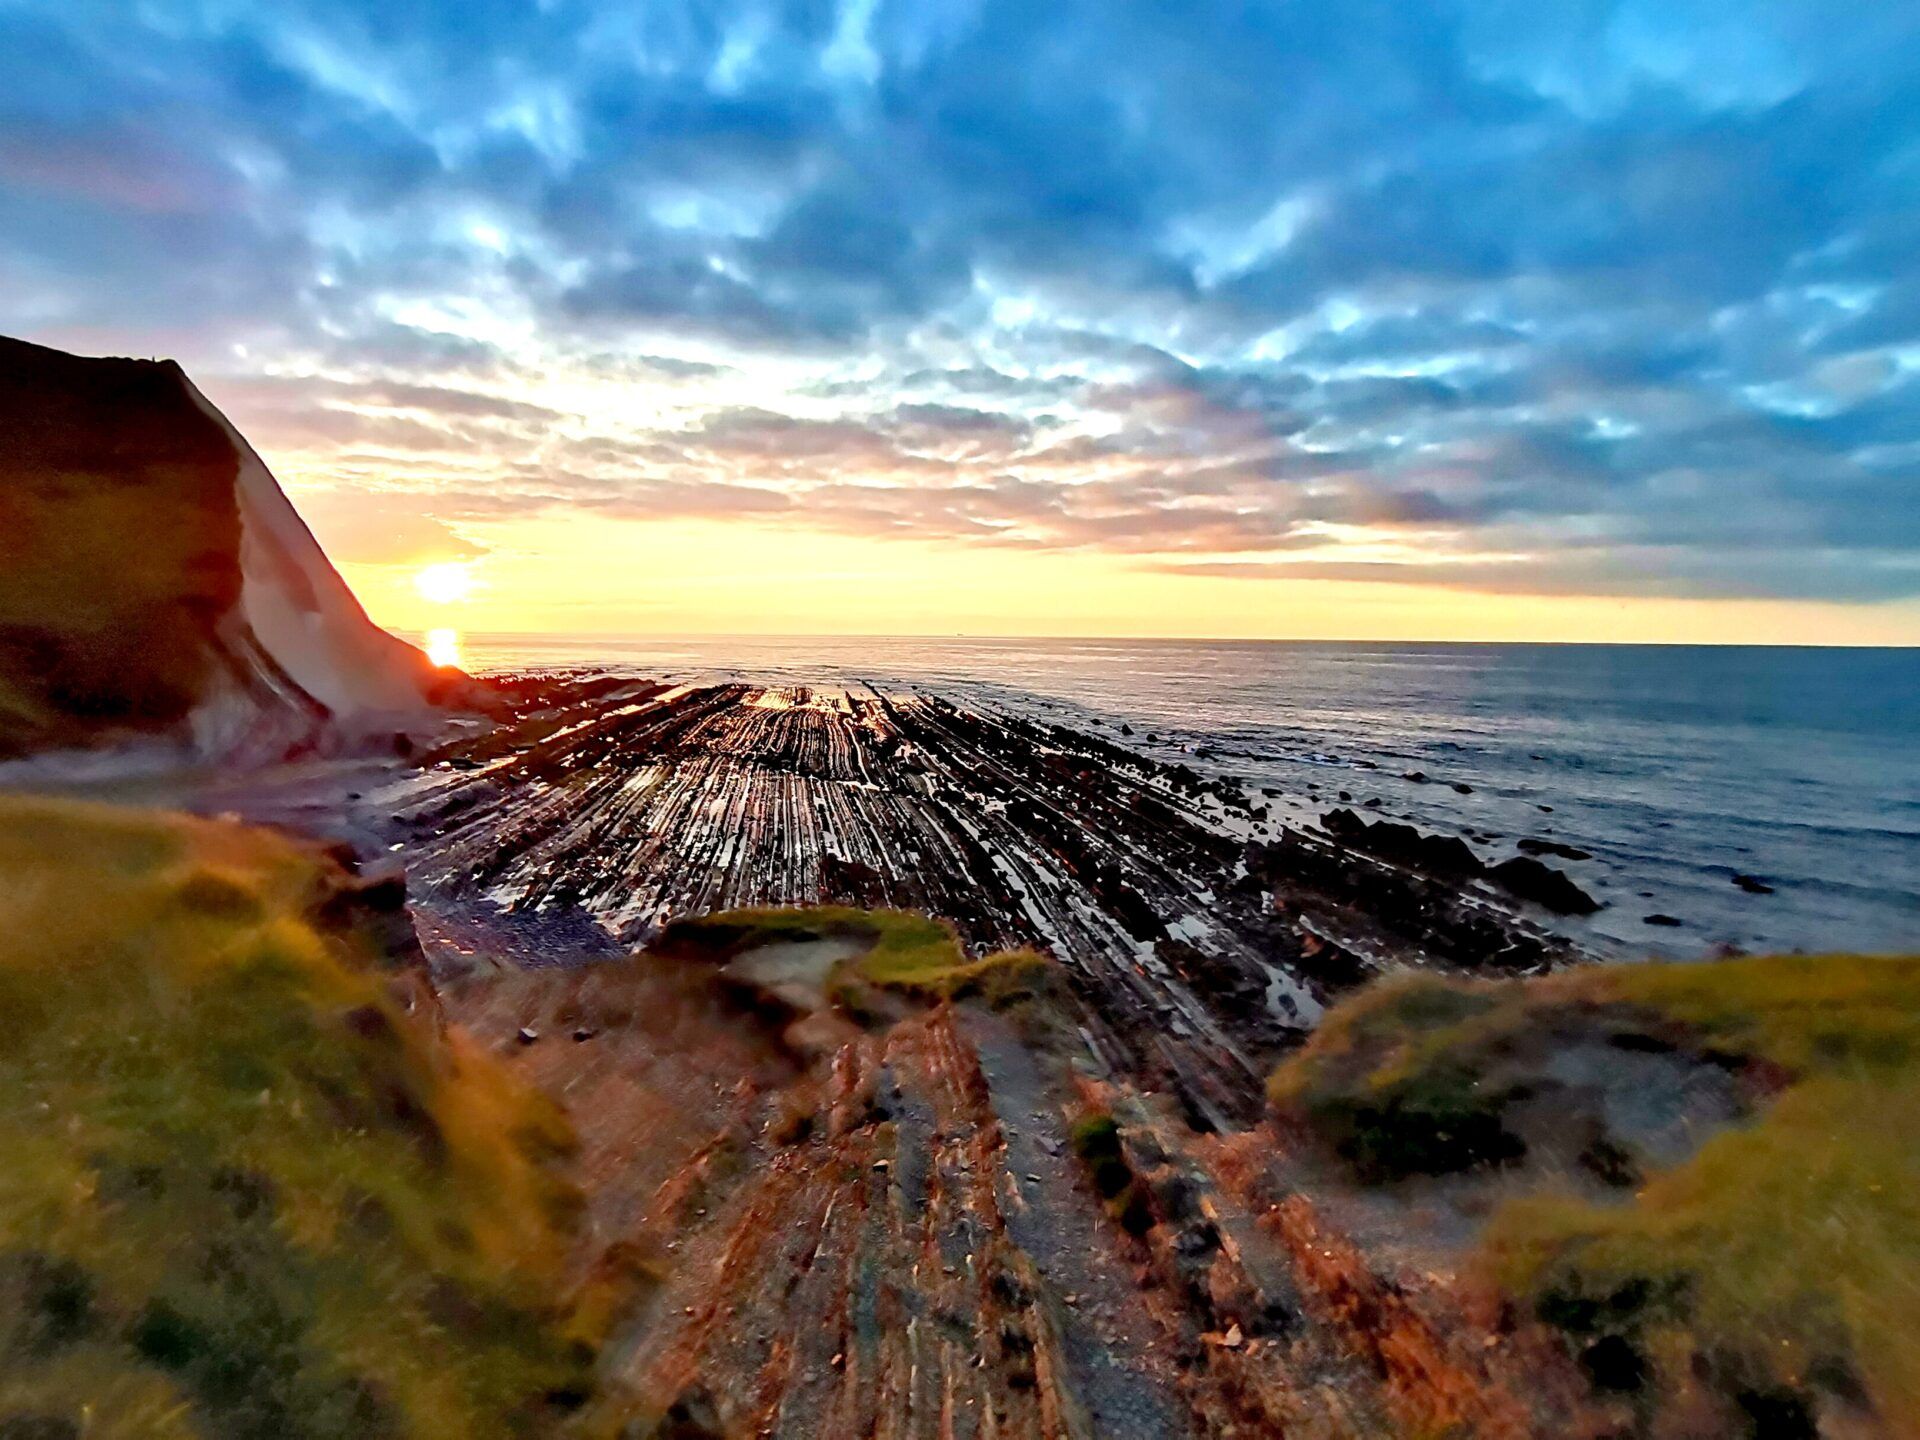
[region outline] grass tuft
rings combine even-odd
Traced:
[[[1153,1223],[1144,1190],[1126,1156],[1116,1119],[1106,1112],[1091,1112],[1074,1123],[1069,1136],[1072,1152],[1086,1171],[1107,1212],[1132,1234],[1143,1236]]]
[[[946,922],[916,912],[836,906],[744,908],[673,922],[654,949],[665,955],[695,953],[721,961],[767,945],[850,939],[867,947],[861,953],[834,966],[825,986],[827,997],[856,1018],[882,1011],[871,989],[931,1000],[981,998],[996,1008],[1006,1008],[1038,994],[1050,983],[1054,962],[1033,950],[1011,950],[969,960],[956,930]]]
[[[555,1172],[571,1136],[557,1110],[395,997],[375,958],[309,919],[330,886],[326,861],[268,833],[180,817],[43,801],[0,799],[0,1270],[0,1433],[126,1436],[454,1437],[516,1434],[589,1382],[561,1295],[577,1200]]]
[[[1446,1123],[1499,1127],[1511,1094],[1512,1057],[1538,1036],[1595,1035],[1621,1050],[1664,1050],[1745,1079],[1757,1107],[1749,1121],[1718,1131],[1683,1161],[1647,1178],[1629,1203],[1605,1203],[1569,1189],[1536,1192],[1504,1204],[1483,1237],[1487,1272],[1568,1337],[1598,1382],[1659,1398],[1705,1376],[1739,1413],[1799,1424],[1823,1401],[1867,1404],[1897,1436],[1920,1436],[1920,1429],[1920,1177],[1920,958],[1837,956],[1744,958],[1713,963],[1586,967],[1532,980],[1473,985],[1426,978],[1374,988],[1335,1011],[1316,1038],[1275,1075],[1269,1091],[1277,1107],[1338,1142],[1352,1142],[1356,1115],[1400,1111],[1390,1143],[1405,1170],[1436,1169],[1404,1117],[1421,1112],[1427,1141]]]

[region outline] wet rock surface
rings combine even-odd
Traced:
[[[520,712],[510,724],[426,756],[424,778],[401,814],[416,882],[441,905],[492,908],[541,923],[584,913],[623,946],[643,943],[673,917],[755,904],[834,903],[918,909],[954,922],[973,952],[1036,945],[1065,963],[1094,1048],[1112,1063],[1156,1077],[1209,1123],[1249,1114],[1261,1074],[1317,1017],[1323,1000],[1385,964],[1430,962],[1473,967],[1547,963],[1562,949],[1500,907],[1400,873],[1353,844],[1260,843],[1254,801],[1240,786],[1066,727],[957,705],[929,692],[724,686],[675,687],[594,677],[509,682]],[[1478,867],[1460,841],[1426,840],[1435,852],[1453,848]]]
[[[1600,908],[1598,903],[1563,873],[1529,856],[1520,856],[1505,861],[1487,870],[1488,877],[1510,893],[1562,915],[1581,915],[1593,913]]]

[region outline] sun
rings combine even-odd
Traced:
[[[451,629],[437,629],[427,632],[425,638],[425,649],[431,663],[440,668],[457,668],[462,662],[461,643],[459,633]]]
[[[425,566],[414,576],[414,584],[419,594],[428,601],[443,604],[459,602],[470,597],[476,587],[476,578],[471,565],[463,562],[440,562]]]

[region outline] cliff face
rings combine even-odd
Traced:
[[[0,338],[0,756],[102,744],[134,734],[174,736],[206,755],[282,751],[332,737],[391,728],[430,707],[443,680],[420,652],[372,625],[252,448],[173,363],[85,357]]]

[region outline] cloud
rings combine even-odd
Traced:
[[[434,501],[417,541],[459,541],[446,521],[568,507],[639,514],[773,517],[860,534],[1121,553],[1144,565],[1471,583],[1521,593],[1766,594],[1861,599],[1920,594],[1920,175],[1920,5],[1792,0],[1606,0],[1566,7],[1507,0],[1306,0],[1283,6],[933,0],[856,9],[806,0],[439,4],[424,0],[160,0],[132,9],[22,0],[0,12],[11,83],[0,99],[0,328],[82,348],[176,354],[313,495],[399,485]],[[373,546],[360,520],[337,520],[341,545]]]
[[[361,492],[325,492],[300,497],[298,509],[336,564],[413,565],[479,557],[487,548],[462,536],[442,521],[420,510],[421,497]]]

